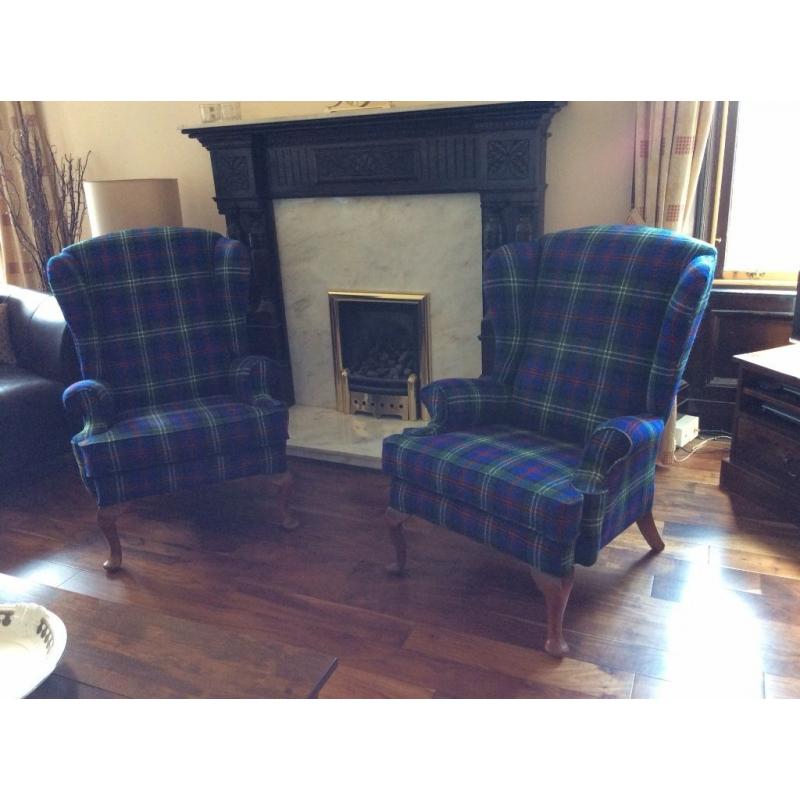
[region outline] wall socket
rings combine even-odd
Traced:
[[[218,121],[222,118],[221,109],[221,103],[207,103],[199,105],[201,121],[205,123]]]

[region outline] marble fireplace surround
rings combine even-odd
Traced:
[[[476,375],[488,368],[492,333],[482,325],[481,268],[484,256],[503,242],[533,238],[542,232],[547,125],[562,102],[520,102],[258,122],[225,123],[183,130],[210,150],[217,207],[226,219],[229,236],[248,242],[253,260],[252,293],[248,325],[252,349],[274,357],[283,368],[279,395],[290,404],[290,453],[378,467],[381,437],[410,423],[339,414],[336,404],[327,291],[332,290],[430,292],[432,378]]]
[[[475,195],[429,195],[423,196],[282,200],[274,204],[280,254],[285,309],[296,404],[334,409],[337,405],[328,291],[361,291],[429,294],[431,379],[479,375],[481,370],[480,328],[482,315],[479,196]]]

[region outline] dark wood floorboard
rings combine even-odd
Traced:
[[[295,486],[292,504],[303,524],[297,531],[285,532],[276,523],[276,511],[258,478],[134,502],[118,521],[124,549],[124,569],[114,576],[104,574],[105,543],[95,527],[93,503],[68,458],[34,477],[6,483],[0,489],[0,572],[96,598],[164,611],[171,615],[261,632],[272,640],[338,656],[338,667],[320,692],[320,697],[421,698],[545,698],[800,697],[800,528],[759,505],[719,490],[717,475],[726,444],[716,441],[675,467],[658,469],[654,515],[668,547],[653,557],[635,526],[616,538],[592,568],[579,568],[565,623],[571,655],[559,662],[543,654],[545,607],[524,565],[450,532],[417,520],[408,525],[409,573],[405,579],[390,578],[383,571],[392,554],[382,520],[389,482],[379,472],[292,458]],[[67,687],[75,697],[92,696],[84,686]]]

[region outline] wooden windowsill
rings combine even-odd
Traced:
[[[727,288],[775,290],[779,290],[796,291],[797,285],[796,280],[777,280],[755,279],[740,279],[720,278],[714,280],[713,284],[715,288]]]

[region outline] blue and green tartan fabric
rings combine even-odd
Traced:
[[[680,377],[677,372],[688,343],[689,327],[705,305],[715,262],[715,250],[710,245],[663,230],[620,226],[587,228],[548,235],[540,240],[535,299],[530,311],[528,330],[520,347],[519,365],[513,381],[511,418],[514,424],[582,446],[598,425],[615,417],[648,414],[666,417]]]
[[[582,494],[571,485],[571,477],[581,460],[581,450],[531,432],[504,425],[495,425],[426,436],[391,436],[384,440],[383,458],[384,468],[393,476],[454,500],[471,505],[489,514],[527,528],[535,528],[557,539],[576,537],[581,518]]]
[[[555,542],[545,537],[532,535],[531,529],[503,520],[474,507],[428,490],[418,485],[396,478],[391,481],[389,505],[406,513],[413,514],[504,552],[554,575],[565,575],[575,562],[575,543]]]
[[[231,360],[246,353],[245,317],[250,271],[249,257],[243,245],[213,232],[182,228],[158,228],[116,232],[69,246],[48,262],[48,278],[74,336],[84,377],[105,382],[112,390],[117,411],[150,406],[191,397],[196,398],[227,393]]]
[[[530,321],[530,315],[534,302],[539,262],[539,241],[531,243],[518,243],[512,248],[500,247],[486,261],[483,272],[483,295],[486,319],[490,321],[494,337],[494,352],[492,376],[496,382],[505,385],[513,385]],[[524,269],[519,268],[521,264],[525,265]]]
[[[66,389],[63,403],[82,412],[85,428],[73,438],[73,449],[84,481],[102,506],[201,482],[212,482],[259,472],[285,471],[287,409],[269,393],[276,379],[274,363],[264,357],[247,355],[245,321],[250,272],[249,256],[243,245],[213,232],[186,228],[152,228],[122,231],[90,239],[66,248],[48,262],[48,277],[75,340],[84,379]]]
[[[233,394],[242,402],[254,405],[262,405],[271,406],[275,402],[271,396],[279,388],[279,372],[276,362],[261,356],[248,355],[233,361],[230,368],[230,386]]]
[[[651,509],[658,444],[709,296],[717,253],[711,245],[661,229],[626,226],[597,226],[545,235],[535,242],[507,245],[492,253],[484,268],[485,315],[493,322],[495,345],[492,375],[479,379],[447,379],[424,388],[421,396],[432,416],[429,426],[385,439],[382,469],[393,478],[391,506],[460,531],[554,574],[563,574],[565,562],[593,563],[600,548]],[[563,548],[553,561],[553,545]]]
[[[136,409],[119,415],[112,427],[104,432],[87,435],[80,433],[73,438],[73,446],[87,478],[126,470],[126,465],[135,465],[137,469],[165,463],[172,464],[191,460],[204,454],[230,454],[268,447],[287,438],[287,412],[284,404],[272,399],[271,406],[245,404],[226,395],[180,401],[142,409]]]
[[[63,403],[68,412],[83,419],[84,423],[83,436],[87,436],[106,432],[115,419],[116,413],[113,396],[110,389],[104,382],[90,379],[86,379],[77,382],[67,387],[62,396]]]
[[[99,506],[107,506],[152,495],[163,494],[205,484],[232,480],[258,474],[271,474],[285,472],[287,468],[284,444],[273,448],[249,450],[234,454],[221,454],[209,455],[174,464],[161,464],[129,472],[110,473],[91,480],[90,490],[97,497]],[[84,484],[88,485],[90,479],[83,478]]]
[[[621,460],[644,448],[648,448],[659,442],[664,428],[664,420],[659,418],[628,416],[614,419],[600,425],[593,432],[584,448],[582,462],[573,474],[573,482],[583,494],[590,494],[604,491],[606,479],[612,468]]]
[[[411,435],[416,431],[424,435],[468,428],[487,423],[501,423],[507,418],[510,398],[510,391],[508,387],[489,378],[482,377],[475,379],[445,379],[433,382],[423,387],[420,396],[431,416],[431,422],[426,428],[420,429],[411,428],[406,431]]]

